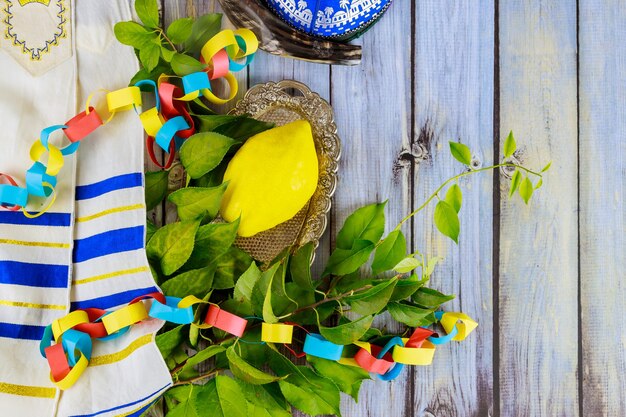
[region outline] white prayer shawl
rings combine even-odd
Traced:
[[[49,212],[35,219],[28,219],[20,212],[0,211],[0,408],[2,415],[38,417],[61,416],[139,416],[171,383],[169,372],[154,342],[154,335],[163,323],[154,319],[135,326],[128,333],[112,341],[95,341],[90,365],[74,386],[62,392],[51,383],[47,361],[39,354],[39,341],[45,326],[74,309],[92,307],[110,310],[122,306],[137,296],[158,290],[151,276],[144,251],[145,215],[143,188],[143,132],[138,118],[133,111],[118,114],[113,121],[85,138],[76,154],[65,158],[65,165],[58,176],[57,199]],[[132,19],[129,2],[125,0],[1,0],[0,24],[8,39],[0,39],[0,172],[11,175],[23,186],[25,171],[32,165],[28,150],[44,127],[65,122],[82,110],[87,96],[100,87],[112,90],[125,87],[138,68],[132,48],[118,44],[113,35],[114,23]],[[33,199],[29,209],[38,210],[45,201]],[[61,132],[55,132],[51,142],[59,143]]]

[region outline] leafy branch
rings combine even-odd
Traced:
[[[427,286],[441,257],[427,257],[419,251],[407,254],[407,243],[401,229],[403,224],[436,200],[434,223],[440,232],[457,242],[460,231],[459,213],[463,197],[459,180],[465,176],[500,168],[513,168],[510,196],[517,192],[527,204],[534,191],[540,187],[548,165],[538,172],[510,160],[517,148],[512,132],[504,141],[503,161],[490,167],[472,169],[470,149],[461,143],[450,142],[450,153],[468,169],[446,180],[418,207],[385,236],[385,202],[361,207],[347,218],[336,238],[336,244],[321,277],[312,277],[311,265],[314,248],[312,243],[285,251],[269,265],[260,265],[235,244],[239,222],[224,223],[216,221],[224,192],[223,173],[236,149],[250,137],[273,126],[244,116],[217,115],[199,101],[190,104],[198,134],[187,139],[180,149],[181,162],[189,178],[186,187],[170,193],[167,186],[168,172],[150,172],[146,174],[146,204],[149,210],[166,199],[175,206],[180,220],[159,228],[148,222],[146,250],[154,278],[167,296],[180,297],[195,295],[241,317],[257,317],[268,323],[276,323],[287,318],[337,344],[349,345],[357,341],[380,342],[380,338],[390,336],[371,326],[375,317],[386,312],[396,321],[412,328],[436,323],[435,311],[454,297]],[[275,345],[261,342],[260,321],[247,327],[245,337],[240,339],[214,328],[201,330],[190,325],[168,326],[157,336],[157,344],[176,383],[164,395],[169,417],[206,415],[207,411],[235,417],[262,414],[287,417],[294,407],[308,414],[339,414],[340,391],[357,399],[361,383],[370,376],[361,369],[314,357],[307,357],[307,365],[297,365]],[[165,30],[159,26],[159,15],[156,0],[137,0],[134,5],[142,23],[124,22],[116,24],[115,33],[119,41],[134,48],[143,67],[130,82],[148,78],[155,80],[162,74],[181,76],[206,68],[198,59],[202,45],[220,30],[221,14],[174,20]],[[198,322],[204,310],[200,308],[196,313]],[[211,369],[200,373],[198,367]]]

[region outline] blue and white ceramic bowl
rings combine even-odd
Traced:
[[[313,36],[328,38],[350,39],[358,36],[378,20],[390,5],[392,0],[265,0],[271,9],[282,19],[297,29]]]

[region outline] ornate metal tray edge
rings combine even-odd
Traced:
[[[320,168],[319,173],[318,186],[314,194],[310,199],[303,224],[294,242],[298,247],[312,241],[316,249],[328,223],[328,216],[331,206],[331,201],[337,185],[337,175],[341,153],[341,143],[339,138],[332,108],[329,103],[318,94],[310,90],[305,84],[291,80],[285,80],[277,83],[271,82],[252,87],[238,103],[230,113],[235,114],[248,114],[262,119],[263,114],[278,107],[288,109],[299,114],[304,119],[309,121],[312,127]],[[293,89],[302,95],[291,95],[288,91]]]

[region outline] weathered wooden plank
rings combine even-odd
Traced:
[[[626,288],[622,283],[626,264],[626,208],[624,202],[626,198],[626,142],[623,135],[626,127],[626,8],[623,2],[617,1],[604,2],[602,8],[595,2],[584,0],[579,3],[579,140],[580,262],[582,362],[583,375],[582,394],[582,414],[586,416],[626,416],[626,347],[625,343],[626,325],[622,319],[626,314]]]
[[[448,141],[459,141],[471,147],[476,165],[488,166],[493,164],[494,32],[494,5],[493,1],[477,2],[442,1],[438,2],[417,2],[415,13],[415,103],[413,149],[418,156],[414,176],[414,207],[421,205],[443,181],[464,171],[463,166],[450,155]],[[415,368],[414,396],[413,403],[416,416],[488,416],[493,404],[492,336],[492,263],[493,179],[489,171],[463,179],[459,184],[463,191],[463,206],[460,214],[461,232],[458,246],[437,231],[433,221],[435,203],[416,216],[413,230],[415,247],[428,257],[439,256],[443,258],[430,282],[431,286],[445,293],[457,294],[457,298],[443,306],[446,311],[462,311],[480,322],[477,331],[463,342],[444,345],[437,350],[432,367]],[[420,163],[418,157],[428,151],[428,158]]]
[[[506,198],[509,180],[502,178],[499,286],[499,345],[500,407],[502,416],[579,416],[577,373],[578,362],[577,205],[577,80],[576,57],[576,1],[562,2],[528,0],[521,2],[500,2],[499,20],[500,58],[500,133],[502,142],[512,128],[521,147],[516,156],[526,165],[540,169],[549,159],[554,161],[543,187],[528,207],[518,197],[510,201]]]
[[[400,219],[410,212],[410,169],[405,165],[400,166],[397,162],[400,153],[409,148],[411,120],[411,80],[410,67],[411,35],[411,19],[410,8],[400,2],[393,5],[379,23],[359,41],[363,46],[363,61],[359,67],[332,67],[331,82],[331,101],[335,110],[338,127],[343,144],[343,156],[340,167],[339,184],[335,197],[331,228],[331,237],[335,236],[347,216],[358,207],[390,198],[386,210],[388,231],[394,228]],[[376,379],[364,382],[358,405],[349,399],[342,402],[342,413],[346,416],[408,416],[412,414],[412,406],[407,388],[410,384],[410,374],[404,372],[397,380],[387,383]],[[380,322],[393,331],[401,328],[389,318]],[[407,226],[404,230],[409,240],[411,231]]]

